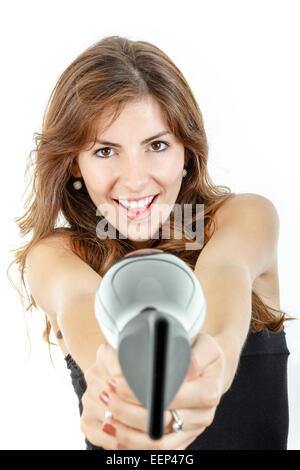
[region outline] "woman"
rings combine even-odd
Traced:
[[[28,308],[39,306],[46,314],[45,338],[50,344],[49,335],[52,327],[71,374],[73,386],[78,396],[82,430],[89,449],[286,449],[288,428],[287,371],[288,352],[283,325],[288,316],[280,309],[277,264],[278,214],[270,200],[255,194],[234,194],[226,187],[213,185],[207,170],[208,148],[201,112],[184,76],[166,54],[150,43],[111,36],[97,42],[76,58],[62,74],[53,91],[43,121],[42,133],[37,135],[33,185],[25,214],[17,220],[23,236],[33,230],[32,239],[23,247],[15,250],[23,284],[25,271],[30,291]],[[103,276],[115,262],[136,250],[145,248],[165,250],[181,258],[193,269],[203,289],[207,304],[206,321],[193,347],[190,368],[184,382],[164,414],[164,436],[159,440],[151,440],[147,433],[146,412],[130,389],[121,371],[116,353],[107,343],[94,316],[94,297]],[[191,207],[190,232],[182,230],[172,211],[174,204]],[[203,228],[202,243],[198,243],[196,225],[200,220]],[[169,237],[161,236],[168,223],[171,229]],[[140,208],[130,202],[141,199]],[[190,248],[195,232],[197,242]],[[195,209],[204,206],[203,213]]]

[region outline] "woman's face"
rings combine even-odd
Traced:
[[[97,143],[93,148],[80,152],[77,158],[77,166],[74,173],[77,177],[82,177],[90,197],[100,212],[105,218],[107,231],[107,221],[134,244],[138,248],[143,248],[145,241],[157,237],[153,236],[158,233],[159,227],[168,217],[175,203],[181,187],[184,162],[184,145],[176,139],[164,122],[159,104],[151,97],[127,104],[116,121],[102,133],[101,122],[105,124],[105,116],[99,124],[98,140],[102,143]],[[121,206],[117,201],[145,198],[159,194],[147,211],[143,206],[129,211]],[[150,138],[161,133],[165,134],[158,137]]]

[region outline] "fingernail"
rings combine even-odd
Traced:
[[[115,436],[116,436],[116,428],[110,424],[109,423],[105,423],[102,428],[103,431],[110,435]]]
[[[108,382],[109,385],[114,392],[116,391],[116,389],[117,383],[115,379],[109,379]]]
[[[106,406],[108,403],[110,398],[108,394],[104,391],[100,394],[100,396],[99,397]]]

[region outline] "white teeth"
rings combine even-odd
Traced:
[[[119,203],[126,207],[131,208],[133,209],[146,207],[149,203],[153,200],[154,196],[152,196],[145,199],[138,201],[139,202],[135,201],[130,202],[126,200],[119,200]]]

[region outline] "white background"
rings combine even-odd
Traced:
[[[22,195],[25,189],[24,176],[26,158],[33,146],[33,132],[41,130],[42,115],[51,91],[61,73],[81,52],[93,43],[108,35],[119,35],[135,40],[145,40],[153,43],[167,53],[187,78],[202,111],[209,142],[209,169],[214,183],[228,185],[235,193],[249,192],[264,195],[274,203],[280,215],[279,265],[281,308],[299,318],[300,290],[299,245],[300,231],[298,213],[299,191],[299,124],[300,95],[299,50],[300,38],[298,1],[284,0],[214,0],[114,1],[37,0],[1,2],[0,16],[1,52],[1,200],[2,204],[0,281],[2,302],[0,338],[1,350],[1,414],[0,445],[2,449],[85,449],[84,438],[80,430],[78,403],[62,354],[57,347],[51,347],[55,370],[49,358],[47,344],[41,339],[45,314],[34,310],[32,317],[26,314],[32,347],[30,355],[23,313],[18,295],[7,280],[6,269],[12,256],[8,251],[24,242],[13,219],[24,214]],[[300,321],[293,321],[286,327],[289,350],[289,388],[290,418],[289,449],[300,449],[300,410],[297,402],[300,392]]]

